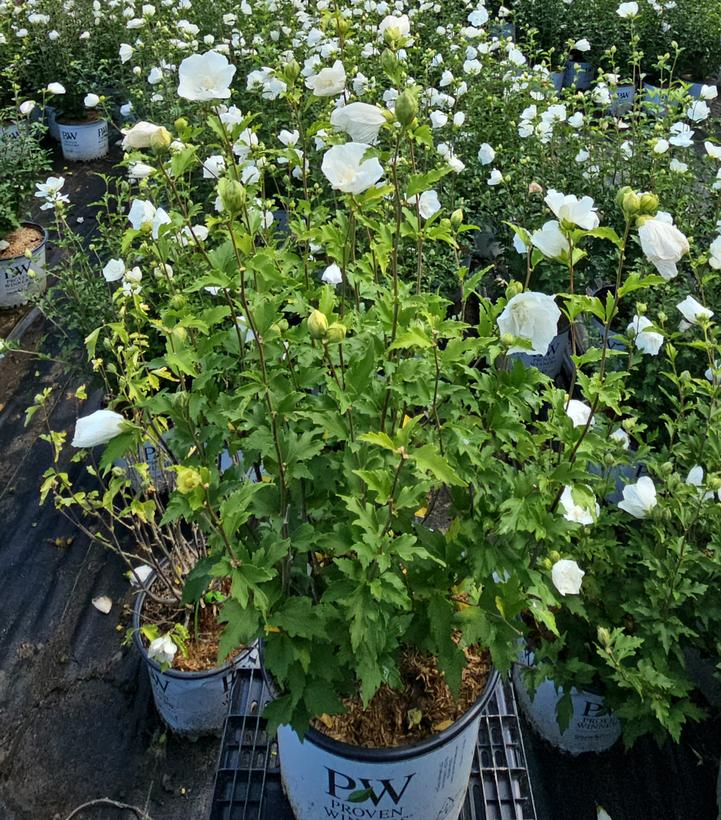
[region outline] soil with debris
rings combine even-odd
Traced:
[[[447,729],[477,702],[487,683],[491,670],[488,653],[468,648],[464,650],[467,660],[458,697],[454,697],[434,658],[416,650],[407,649],[402,658],[400,671],[404,686],[400,689],[392,689],[386,685],[382,686],[364,709],[360,697],[345,701],[347,711],[340,715],[325,715],[313,723],[316,729],[336,740],[366,748],[389,748],[417,743],[429,736]]]
[[[193,609],[180,610],[147,598],[143,605],[141,623],[150,623],[159,625],[161,631],[168,631],[178,622],[188,629],[190,636],[186,644],[186,653],[177,652],[173,660],[172,668],[179,671],[194,672],[209,670],[217,666],[220,639],[222,628],[218,618],[219,614],[218,609],[215,605],[204,605],[199,610],[196,625]],[[230,654],[227,661],[244,652],[246,648],[240,648]],[[140,637],[147,649],[150,643],[144,635]]]
[[[0,251],[0,260],[5,260],[24,255],[28,251],[32,252],[39,247],[42,243],[44,235],[42,231],[35,227],[30,225],[23,225],[3,237],[4,241],[9,244]]]

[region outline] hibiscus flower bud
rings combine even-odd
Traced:
[[[287,83],[292,85],[299,76],[301,71],[301,67],[297,61],[293,59],[287,62],[283,67],[283,75]]]
[[[611,642],[611,637],[610,633],[607,628],[602,627],[598,627],[597,632],[597,636],[599,643],[605,647],[609,646]]]
[[[515,337],[510,333],[503,333],[500,337],[500,341],[502,346],[508,348],[512,347],[515,341]]]
[[[174,125],[175,129],[179,132],[185,131],[189,126],[188,120],[184,117],[180,117],[175,120]]]
[[[633,191],[629,191],[624,195],[622,202],[622,209],[625,215],[630,218],[638,214],[641,209],[641,197]]]
[[[344,325],[335,321],[328,327],[327,334],[327,338],[330,343],[341,343],[346,335],[346,329]]]
[[[416,94],[408,88],[396,99],[395,112],[396,118],[403,127],[407,127],[412,123],[418,112],[418,102]]]
[[[153,151],[157,153],[161,153],[167,150],[172,141],[172,137],[168,130],[161,126],[153,133],[150,139],[150,146]]]
[[[640,203],[641,213],[653,216],[657,213],[659,206],[659,199],[655,194],[645,193],[640,196]]]
[[[180,466],[176,468],[177,478],[177,489],[182,494],[188,494],[201,485],[202,481],[200,473],[193,468]]]
[[[392,47],[401,41],[402,37],[397,29],[392,28],[388,28],[384,30],[383,35],[385,42]]]
[[[457,229],[463,224],[464,218],[463,209],[459,208],[454,210],[450,218],[451,224],[453,228]]]
[[[242,210],[246,201],[246,192],[244,187],[238,180],[227,178],[221,178],[218,182],[217,188],[224,210],[231,215],[235,214]]]
[[[514,280],[507,285],[506,291],[506,298],[509,300],[523,292],[523,286],[521,282]]]
[[[326,316],[318,310],[313,310],[307,321],[308,331],[313,339],[322,339],[327,335],[328,329],[328,322]]]
[[[630,193],[633,193],[633,189],[629,186],[625,186],[620,189],[616,197],[616,203],[618,207],[622,209],[623,207],[624,198]]]
[[[124,418],[115,411],[101,408],[88,416],[79,418],[76,424],[74,436],[71,445],[77,448],[91,448],[108,442],[123,431]]]
[[[398,69],[398,61],[394,53],[388,49],[385,49],[381,56],[381,65],[385,72],[390,76],[394,76]]]

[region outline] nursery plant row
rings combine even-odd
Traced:
[[[576,756],[645,737],[678,743],[686,725],[708,717],[698,669],[715,674],[721,646],[721,335],[718,324],[721,260],[721,11],[683,2],[511,3],[344,0],[166,1],[141,5],[129,0],[28,0],[0,5],[3,123],[0,144],[0,307],[37,306],[56,342],[51,353],[77,372],[75,429],[54,429],[52,386],[37,393],[26,419],[42,426],[50,460],[38,498],[122,561],[135,602],[125,641],[145,660],[158,713],[173,732],[190,738],[221,731],[237,670],[260,667],[270,696],[262,714],[270,737],[276,732],[283,788],[297,820],[332,816],[458,818],[463,808],[482,715],[501,676],[511,676],[530,724],[557,747]],[[62,171],[48,175],[53,135],[67,162],[94,161],[122,142],[117,174],[106,175],[93,238],[84,240]],[[0,352],[48,358],[12,339],[0,342]],[[45,264],[48,238],[64,250],[54,265]]]

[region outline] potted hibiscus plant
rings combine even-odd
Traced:
[[[46,471],[41,489],[41,501],[51,497],[56,509],[86,537],[117,554],[136,596],[126,642],[134,644],[145,661],[157,710],[166,725],[178,735],[194,737],[221,731],[235,669],[258,662],[254,647],[236,646],[221,665],[216,663],[220,633],[217,609],[228,593],[224,582],[210,583],[193,603],[184,598],[184,585],[191,571],[207,558],[207,536],[198,524],[181,522],[174,514],[167,490],[169,473],[178,494],[190,493],[197,485],[195,471],[185,469],[174,456],[168,437],[160,431],[165,421],[157,416],[150,423],[141,413],[129,411],[128,395],[138,395],[154,387],[153,377],[130,356],[122,357],[130,340],[117,325],[117,337],[108,336],[120,349],[118,365],[126,379],[127,392],[113,401],[124,413],[105,407],[78,418],[70,445],[73,455],[67,455],[67,432],[50,429],[47,408],[53,391],[50,387],[38,395],[27,419],[40,412],[48,429],[44,437],[53,447],[53,465]],[[133,456],[148,445],[164,455],[164,470],[160,474],[153,463]],[[114,373],[114,363],[94,357],[96,365],[104,372]],[[79,405],[88,399],[85,386],[74,393]],[[71,467],[78,462],[85,463],[84,477]],[[98,460],[94,448],[105,445]],[[106,386],[118,387],[112,379],[106,379]]]
[[[266,713],[279,732],[283,775],[298,817],[316,819],[320,800],[330,809],[367,802],[459,813],[468,777],[477,716],[493,680],[489,662],[506,669],[524,646],[548,639],[537,659],[539,671],[564,643],[558,617],[583,619],[579,596],[594,580],[575,552],[578,530],[609,492],[610,477],[598,474],[608,450],[607,424],[623,418],[627,399],[608,344],[581,354],[570,331],[577,376],[569,393],[558,389],[537,369],[511,360],[518,350],[544,356],[557,331],[561,303],[571,330],[583,312],[600,318],[607,340],[619,300],[641,287],[663,284],[662,277],[624,277],[622,263],[637,223],[629,203],[624,237],[601,225],[593,202],[570,196],[553,197],[553,242],[539,251],[565,263],[569,290],[560,300],[513,281],[497,301],[479,297],[479,318],[471,328],[449,298],[424,290],[427,261],[436,245],[454,255],[466,226],[462,212],[446,209],[434,186],[452,171],[453,154],[428,152],[428,127],[419,122],[417,88],[398,94],[394,109],[327,105],[348,94],[342,60],[304,79],[294,60],[256,73],[267,94],[287,95],[289,124],[273,146],[257,137],[263,122],[228,105],[234,68],[215,52],[181,64],[179,94],[199,107],[198,125],[177,121],[175,138],[139,127],[127,162],[151,166],[143,200],[134,200],[118,253],[139,263],[114,294],[119,318],[88,342],[94,366],[113,374],[115,410],[138,425],[135,443],[150,435],[173,454],[177,475],[160,522],[202,531],[206,552],[186,576],[181,600],[192,608],[220,594],[218,663],[262,637],[264,668],[278,696]],[[618,256],[618,278],[610,302],[578,295],[572,274],[591,240],[607,241]],[[455,745],[464,764],[440,794],[405,768],[409,760],[427,761]],[[382,62],[393,79],[403,70],[394,53],[411,25],[407,17],[382,21],[389,45]],[[285,173],[285,229],[278,230],[265,178]],[[158,270],[169,291],[160,299],[145,299],[143,270]],[[318,153],[312,155],[302,117],[311,114],[325,133]],[[122,427],[112,434],[103,470],[127,448]],[[480,282],[458,266],[463,302],[475,294]],[[526,248],[534,247],[532,232],[520,232]],[[139,369],[147,389],[127,377]],[[621,628],[615,612],[605,628]],[[327,761],[306,774],[309,761]],[[195,185],[203,167],[211,176]],[[136,504],[132,516],[150,514]]]
[[[689,696],[695,685],[685,655],[689,648],[714,654],[716,632],[719,505],[712,503],[721,482],[719,453],[711,434],[719,416],[717,367],[720,337],[711,310],[689,294],[674,306],[682,330],[677,331],[663,312],[649,319],[646,305],[635,301],[635,313],[622,334],[623,345],[611,345],[612,327],[641,290],[668,288],[690,246],[667,213],[657,213],[658,199],[626,189],[617,198],[627,227],[621,237],[609,228],[579,229],[587,210],[569,200],[552,226],[559,242],[547,243],[548,222],[541,233],[521,232],[521,236],[567,273],[572,284],[585,257],[584,243],[600,237],[616,246],[615,283],[604,298],[566,295],[569,320],[590,311],[604,326],[599,345],[574,351],[575,372],[570,395],[533,428],[534,443],[555,442],[552,459],[545,469],[525,458],[522,471],[535,493],[531,504],[519,498],[512,504],[533,514],[534,526],[524,538],[522,518],[512,524],[515,537],[536,559],[542,555],[566,604],[554,614],[554,623],[529,635],[523,669],[515,674],[521,700],[536,727],[560,748],[575,753],[607,749],[622,733],[628,744],[645,732],[678,739],[683,724],[702,715]],[[669,400],[660,427],[647,425],[648,414],[631,387],[655,356],[663,357],[660,388]],[[556,547],[544,547],[532,533],[549,533],[561,514],[562,526],[575,531],[572,558]],[[635,231],[643,253],[661,275],[625,271],[625,265]],[[552,475],[565,475],[563,488],[551,487],[553,504],[543,504],[543,489]],[[493,518],[484,510],[475,527],[488,527]],[[498,574],[510,576],[513,566],[498,565]]]
[[[49,166],[48,151],[41,146],[38,138],[41,127],[36,123],[24,122],[14,135],[0,138],[0,308],[16,307],[26,302],[32,292],[40,292],[45,286],[45,249],[47,234],[43,227],[24,219],[33,186],[38,178]],[[30,114],[31,105],[25,109]]]
[[[54,110],[54,120],[64,159],[71,161],[87,161],[101,158],[107,155],[109,146],[109,130],[108,121],[102,114],[103,97],[89,90],[92,86],[89,73],[79,60],[73,60],[67,66],[63,66],[63,83],[53,82],[48,85],[48,90],[53,94]]]
[[[378,158],[364,159],[369,146],[341,141],[326,152],[323,167],[327,189],[334,185],[347,206],[333,218],[325,206],[301,230],[327,242],[330,254],[321,277],[308,278],[297,256],[304,239],[267,234],[254,202],[263,180],[244,187],[228,172],[216,185],[223,209],[210,237],[221,244],[208,254],[208,273],[185,286],[174,324],[191,322],[190,302],[207,288],[216,294],[217,307],[198,313],[214,323],[208,330],[187,326],[181,363],[170,348],[162,363],[176,379],[187,366],[203,377],[148,398],[147,412],[166,410],[199,483],[191,493],[174,492],[174,509],[190,522],[199,521],[207,498],[220,526],[208,532],[209,556],[189,575],[185,594],[202,597],[213,578],[224,578],[231,592],[222,605],[222,654],[264,636],[264,665],[280,695],[268,714],[278,726],[284,778],[299,817],[317,816],[310,807],[327,784],[298,785],[308,774],[309,747],[339,773],[332,800],[345,802],[360,767],[387,779],[394,764],[398,771],[396,799],[411,807],[427,803],[460,811],[468,779],[480,714],[495,682],[487,646],[480,640],[466,641],[459,616],[469,583],[462,554],[451,547],[441,529],[432,530],[424,520],[449,484],[464,484],[443,452],[447,424],[464,411],[451,383],[472,362],[462,343],[463,323],[446,321],[449,302],[401,280],[398,264],[401,230],[385,243],[378,226],[388,217],[384,191],[402,208],[406,194],[391,184],[376,188],[384,172]],[[330,240],[347,213],[372,225],[376,254],[391,266],[381,283],[362,271],[372,252],[359,243]],[[420,776],[404,789],[409,759],[431,763],[456,748],[460,763],[441,794],[432,794]],[[462,222],[436,217],[436,241],[452,242]],[[223,472],[217,462],[225,449],[237,462]],[[245,471],[254,464],[262,481],[250,482]],[[369,719],[376,709],[384,711],[381,723]],[[299,757],[299,730],[307,738]],[[193,406],[192,419],[182,410]]]
[[[181,65],[179,94],[213,105],[206,148],[218,155],[212,188],[182,184],[202,163],[195,148],[172,154],[167,141],[149,140],[144,160],[155,167],[153,194],[170,204],[161,216],[151,201],[134,201],[121,252],[159,269],[171,289],[166,299],[147,301],[138,277],[114,291],[118,317],[88,341],[96,369],[114,373],[114,411],[133,418],[138,431],[111,430],[100,468],[122,485],[126,480],[113,472],[112,459],[152,432],[175,456],[177,480],[162,511],[161,525],[200,529],[207,549],[185,578],[182,600],[193,609],[213,595],[223,627],[217,664],[263,637],[265,669],[279,695],[267,714],[279,731],[284,776],[299,817],[318,817],[313,807],[328,783],[302,784],[310,757],[298,747],[334,761],[336,801],[378,799],[349,784],[371,769],[387,780],[390,766],[398,768],[381,800],[453,813],[461,810],[481,711],[494,686],[491,652],[508,665],[520,630],[481,595],[482,585],[468,569],[467,551],[452,536],[453,486],[468,506],[467,477],[457,472],[463,453],[483,438],[480,424],[465,444],[463,418],[473,411],[478,353],[487,348],[493,361],[503,352],[495,329],[468,345],[466,324],[451,315],[452,301],[423,290],[422,245],[457,248],[463,213],[443,214],[429,186],[450,172],[443,162],[426,174],[392,165],[392,156],[423,145],[413,89],[399,100],[394,118],[372,106],[344,112],[342,131],[363,127],[367,143],[352,142],[338,132],[314,169],[323,186],[302,185],[283,202],[291,216],[288,232],[276,231],[262,195],[265,174],[278,153],[302,175],[309,172],[295,149],[265,149],[253,135],[250,117],[229,117],[211,99],[226,99],[232,72],[217,70],[215,83],[189,84],[187,64]],[[456,749],[459,763],[440,793],[429,779],[401,773],[411,759],[427,766]],[[336,66],[312,87],[341,94],[344,79]],[[531,368],[501,372],[509,383],[520,378],[530,388],[544,378]],[[407,278],[401,264],[405,242],[419,250],[419,267]],[[160,501],[151,494],[152,503],[129,504],[129,518],[157,513]],[[325,250],[313,270],[302,261],[311,245]],[[213,205],[214,217],[196,222],[202,196]],[[283,74],[293,94],[299,73],[290,65]],[[193,249],[185,261],[177,246]],[[545,613],[544,594],[533,598]]]

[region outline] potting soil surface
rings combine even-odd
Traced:
[[[43,428],[38,415],[24,428],[24,411],[44,386],[55,385],[52,421],[54,429],[72,430],[76,416],[75,402],[67,396],[83,380],[56,363],[19,362],[16,355],[0,362],[0,742],[0,820],[64,820],[79,805],[102,797],[141,808],[153,820],[205,820],[209,811],[219,743],[215,737],[192,742],[166,735],[154,710],[147,677],[134,650],[121,644],[129,619],[130,591],[118,559],[78,534],[48,503],[39,507],[38,490],[43,473],[50,464],[50,446],[39,438]],[[604,806],[613,820],[716,820],[715,787],[721,743],[719,715],[712,712],[706,723],[686,730],[680,745],[660,748],[651,741],[641,741],[628,753],[620,746],[606,755],[572,758],[557,752],[524,727],[531,779],[540,820],[596,820],[596,805]],[[103,184],[92,171],[110,172],[118,151],[108,160],[88,166],[75,166],[65,182],[86,236],[91,236],[95,226],[91,203],[101,195]],[[95,805],[73,816],[79,820],[128,820],[139,815],[129,810]],[[92,606],[92,599],[103,594],[114,602],[108,615]],[[30,337],[37,340],[47,329],[41,324],[30,329]],[[95,409],[89,401],[82,412]],[[79,465],[67,465],[72,474]]]

